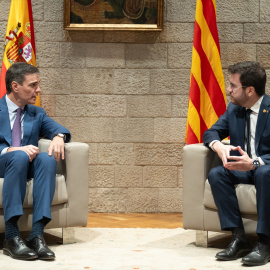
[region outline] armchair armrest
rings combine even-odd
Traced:
[[[65,144],[65,161],[59,161],[57,165],[57,173],[61,173],[65,176],[68,195],[66,227],[78,226],[82,226],[87,224],[88,207],[88,198],[89,194],[88,187],[88,165],[89,147],[87,144],[78,142],[71,142]],[[39,146],[40,152],[47,152],[47,150],[51,141],[46,139],[39,139]]]
[[[184,146],[183,151],[183,214],[183,222],[184,228],[189,229],[203,230],[203,211],[204,207],[203,206],[204,192],[205,182],[208,177],[208,174],[215,160],[216,153],[206,147],[202,144],[196,144],[188,145]]]
[[[89,151],[89,147],[86,143],[72,142],[65,145],[66,167],[66,177],[68,196],[68,204],[67,225],[68,227],[80,225],[80,227],[83,223],[85,227],[87,223],[88,211],[88,199],[89,195],[88,182],[88,171]]]

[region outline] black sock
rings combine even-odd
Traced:
[[[17,222],[20,216],[15,216],[11,218],[6,222],[5,223],[5,239],[7,240],[13,238],[17,236],[20,236],[20,232],[18,227]]]
[[[30,234],[27,240],[30,241],[36,237],[39,236],[43,236],[44,230],[44,229],[46,225],[46,224],[51,220],[45,217],[44,218],[34,223],[31,230]]]
[[[258,234],[259,242],[265,243],[266,244],[270,244],[270,237],[268,235],[262,234]]]
[[[244,228],[232,228],[231,230],[234,237],[236,237],[240,240],[242,241],[246,240],[246,237]]]

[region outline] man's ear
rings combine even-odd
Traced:
[[[253,96],[251,95],[256,94],[255,88],[252,86],[250,86],[246,88],[246,92],[248,96]]]
[[[18,91],[18,86],[19,86],[18,82],[14,81],[11,83],[11,84],[13,91],[17,93]]]

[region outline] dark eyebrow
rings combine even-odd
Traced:
[[[39,81],[33,81],[35,82],[31,82],[30,85],[34,85],[39,84]]]

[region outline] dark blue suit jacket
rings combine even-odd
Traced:
[[[23,135],[22,146],[31,145],[38,146],[38,141],[40,137],[49,139],[53,139],[56,134],[61,133],[66,134],[66,142],[69,142],[71,137],[69,130],[62,126],[46,115],[45,109],[32,105],[26,105],[25,108]],[[5,148],[11,146],[12,142],[12,136],[9,117],[8,108],[6,102],[5,95],[0,101],[0,153]]]
[[[245,132],[245,108],[234,104],[230,103],[226,111],[211,128],[206,131],[203,136],[203,140],[204,144],[208,146],[209,143],[214,140],[222,140],[230,136],[230,144],[234,146],[241,146],[242,149],[244,149]],[[270,116],[269,118],[270,110],[270,98],[268,95],[264,95],[259,111],[256,129],[255,136],[255,147],[256,155],[261,158],[266,164],[270,164]],[[238,152],[236,153],[232,153],[232,155],[240,155]]]

